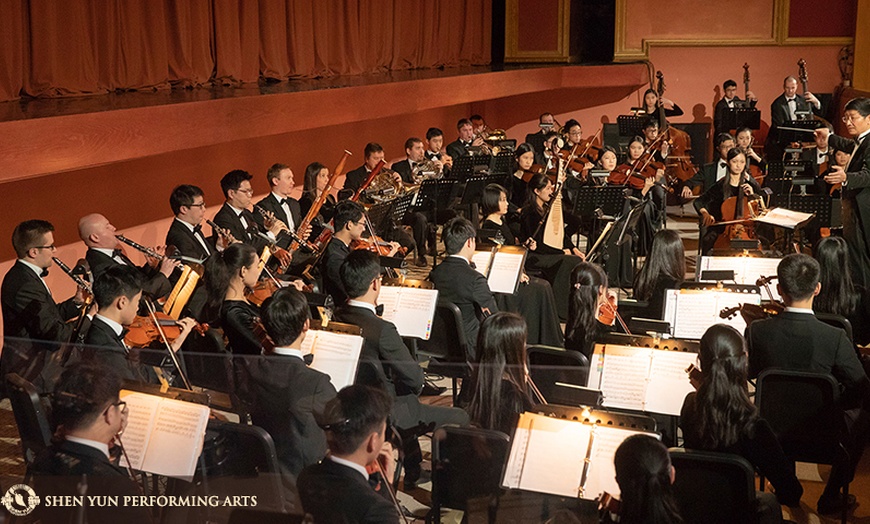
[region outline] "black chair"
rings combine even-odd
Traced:
[[[442,507],[466,510],[469,499],[485,497],[490,498],[490,508],[494,510],[500,491],[501,476],[510,448],[509,437],[501,432],[476,428],[462,428],[454,426],[444,426],[435,431],[432,442],[432,507],[426,521],[440,523],[440,513]]]
[[[29,382],[15,373],[6,374],[6,388],[21,441],[22,449],[27,468],[25,483],[30,477],[30,466],[38,453],[50,445],[52,431],[49,419],[49,407],[43,401],[35,387]]]
[[[827,324],[843,329],[846,333],[850,341],[853,341],[853,331],[851,323],[849,320],[842,316],[829,313],[815,313],[816,318]]]
[[[452,379],[453,404],[456,405],[459,392],[458,387],[458,379],[464,379],[470,376],[470,367],[469,362],[472,357],[468,342],[466,339],[461,312],[455,304],[439,297],[436,306],[431,333],[429,340],[419,340],[417,353],[430,359],[427,369],[429,373],[441,375]]]
[[[831,375],[812,372],[775,369],[769,369],[760,374],[756,383],[755,402],[759,410],[759,415],[767,421],[777,436],[786,456],[795,461],[831,465],[835,463],[850,464],[850,455],[841,438],[846,431],[843,410],[838,406],[839,384]],[[841,518],[846,523],[848,508],[844,505]],[[848,483],[843,488],[844,497],[848,497]]]
[[[730,454],[672,448],[669,451],[672,464],[676,471],[673,487],[674,494],[685,524],[725,524],[757,522],[757,504],[754,483],[754,470],[751,464],[742,457]]]
[[[586,386],[589,368],[588,359],[582,353],[561,348],[541,345],[529,345],[527,349],[530,376],[547,402],[574,406],[585,405],[597,405],[596,399],[587,394]]]

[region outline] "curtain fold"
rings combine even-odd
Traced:
[[[0,1],[0,101],[13,100],[23,94],[39,97],[81,96],[119,90],[163,89],[173,86],[194,87],[210,84],[236,85],[264,80],[271,81],[413,69],[490,63],[491,7],[487,0],[326,0],[0,0]]]

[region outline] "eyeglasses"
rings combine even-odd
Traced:
[[[54,251],[57,249],[56,245],[52,244],[53,245],[41,246],[33,246],[33,248],[38,249],[48,249],[52,251]]]
[[[856,121],[862,119],[867,117],[865,116],[859,115],[855,116],[851,115],[847,115],[842,117],[842,122],[847,123]]]
[[[253,193],[253,189],[238,189],[237,192],[243,193],[248,195],[252,195]]]
[[[112,406],[118,407],[121,412],[123,412],[127,411],[127,403],[124,401],[118,400],[120,401],[110,404],[110,406],[106,408],[106,411],[108,411],[109,407],[114,407]]]
[[[200,203],[192,204],[186,207],[199,207],[204,209],[206,206],[205,202]]]

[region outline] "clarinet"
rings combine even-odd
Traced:
[[[82,329],[88,311],[94,299],[91,284],[79,276],[74,274],[73,270],[57,257],[51,257],[55,264],[63,271],[82,289],[86,292],[85,299],[81,307],[81,311],[77,319],[73,331],[70,336],[69,342],[75,341],[79,344],[83,344],[86,335],[86,331]]]
[[[126,244],[143,253],[147,256],[162,261],[167,258],[165,255],[161,255],[152,249],[127,238],[123,235],[116,235],[116,238],[120,241]]]
[[[73,273],[73,270],[57,257],[52,257],[52,259],[57,266],[63,271],[81,288],[89,293],[93,292],[91,284],[83,279],[79,276]]]

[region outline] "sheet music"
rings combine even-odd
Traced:
[[[415,337],[428,340],[431,333],[431,329],[437,302],[438,291],[433,289],[422,289],[394,286],[383,286],[379,295],[378,303],[384,305],[383,319],[392,322],[396,327],[400,335],[410,337]]]
[[[192,477],[201,451],[210,409],[203,405],[135,392],[122,390],[120,396],[128,404],[128,424],[121,438],[130,463],[122,456],[120,465],[156,474],[188,479]]]
[[[599,425],[594,428],[593,432],[590,464],[584,488],[583,499],[594,499],[604,492],[618,498],[620,491],[615,476],[614,457],[616,450],[623,441],[631,436],[638,434],[644,434],[659,438],[657,434],[621,428],[604,426]]]
[[[338,333],[322,330],[308,330],[302,344],[302,354],[313,353],[313,359],[310,367],[328,375],[332,384],[337,391],[354,383],[357,372],[359,358],[364,341],[362,336]]]
[[[790,229],[793,229],[802,223],[810,219],[813,215],[810,213],[804,213],[783,208],[773,208],[763,215],[755,220],[756,221]]]
[[[744,293],[723,291],[693,290],[675,290],[666,292],[665,320],[671,323],[673,327],[673,337],[678,338],[699,340],[709,326],[719,323],[729,324],[743,334],[746,325],[741,315],[737,314],[732,319],[724,319],[719,316],[721,309],[737,306],[744,303],[761,304],[761,296],[756,293]]]
[[[601,373],[600,388],[604,396],[603,405],[607,407],[640,410],[644,410],[644,401],[646,393],[650,366],[650,353],[654,350],[647,348],[640,348],[607,344],[604,349],[604,365]]]
[[[653,350],[645,403],[645,411],[655,413],[679,416],[686,395],[694,390],[685,371],[690,364],[694,364],[698,354],[689,352],[662,350]]]
[[[584,462],[588,449],[592,426],[580,422],[554,418],[528,412],[521,414],[517,429],[511,444],[511,450],[501,485],[506,487],[577,498],[582,477]]]
[[[510,253],[498,251],[493,258],[489,272],[488,283],[491,291],[495,293],[502,293],[513,294],[516,289],[524,264],[524,255],[520,253]]]
[[[778,265],[781,259],[777,258],[755,257],[715,257],[703,256],[696,271],[699,276],[705,271],[734,270],[734,281],[738,284],[755,285],[758,279],[763,276],[775,276]],[[776,289],[775,283],[770,285],[771,290],[774,300],[780,300],[780,296]],[[707,282],[711,280],[702,280],[698,281]],[[766,292],[762,292],[766,299]]]
[[[493,253],[490,249],[486,251],[475,251],[471,260],[474,264],[477,271],[486,277],[488,274],[490,264],[493,258]]]

